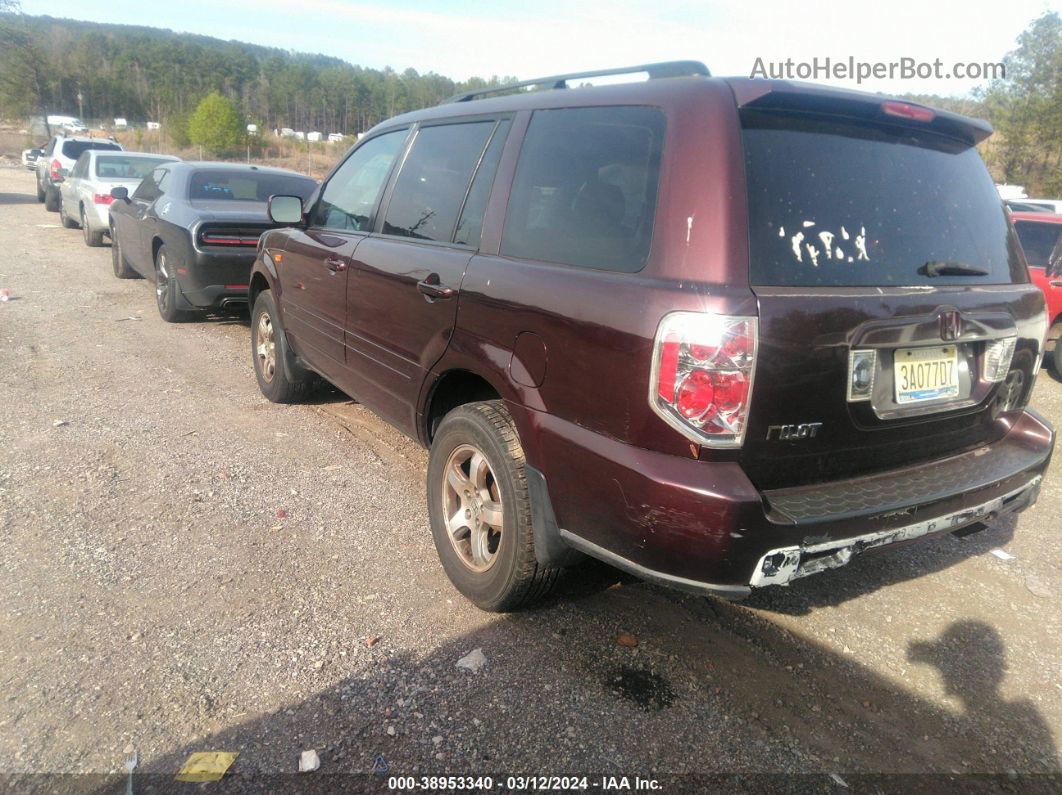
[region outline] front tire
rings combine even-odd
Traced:
[[[102,247],[103,231],[96,231],[92,230],[86,219],[83,206],[80,212],[80,224],[83,234],[85,244],[90,247]]]
[[[60,210],[61,200],[58,189],[54,187],[47,187],[45,190],[45,195],[44,199],[45,209],[50,212],[57,212]]]
[[[456,589],[484,611],[503,612],[526,606],[546,596],[556,582],[561,570],[542,567],[536,559],[524,453],[513,421],[502,400],[469,403],[452,410],[442,421],[430,448],[427,487],[430,520],[434,542],[444,569]]]
[[[269,290],[263,290],[256,299],[251,315],[251,347],[255,372],[260,390],[267,399],[275,403],[295,403],[304,400],[316,381],[313,374],[290,364],[292,357],[287,345],[286,336],[280,322],[275,303]]]
[[[157,307],[163,320],[170,323],[182,322],[188,319],[189,313],[183,310],[178,309],[179,288],[173,266],[168,259],[165,246],[161,246],[156,254],[155,263],[155,287]]]

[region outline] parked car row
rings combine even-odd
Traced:
[[[588,555],[667,586],[732,598],[847,564],[859,554],[950,531],[970,532],[1035,503],[1052,452],[1055,430],[1028,405],[1049,329],[1044,297],[1030,279],[1012,223],[975,148],[992,130],[981,121],[880,96],[779,81],[715,78],[699,63],[677,62],[548,78],[463,94],[442,105],[388,120],[364,135],[320,185],[287,172],[203,163],[160,162],[131,194],[116,186],[108,210],[115,275],[153,278],[162,317],[245,297],[251,304],[251,358],[260,390],[271,402],[298,402],[324,378],[430,448],[426,488],[431,531],[443,568],[458,590],[485,610],[511,610],[544,596],[567,567]],[[647,72],[647,81],[570,89],[589,77]]]

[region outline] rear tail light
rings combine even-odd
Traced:
[[[1016,343],[1016,337],[1007,337],[1009,338],[995,340],[987,344],[984,356],[984,377],[986,381],[997,383],[1005,379],[1009,371]]]
[[[93,200],[94,204],[101,205],[110,205],[113,201],[113,197],[109,194],[93,194]]]
[[[199,238],[201,245],[229,247],[257,247],[261,234],[261,230],[223,229],[214,229],[201,231]]]
[[[757,322],[755,318],[727,316],[689,312],[676,312],[666,316],[660,323],[655,340],[651,377],[650,405],[659,416],[690,439],[707,447],[740,447],[745,433],[754,374],[757,346]]]
[[[52,179],[59,179],[62,166],[60,162],[56,159],[53,159],[50,164],[50,175]]]

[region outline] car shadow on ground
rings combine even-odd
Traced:
[[[236,751],[240,753],[220,791],[387,791],[389,776],[495,775],[495,791],[509,774],[605,774],[657,776],[669,792],[842,791],[833,773],[854,791],[925,792],[1058,792],[1059,758],[1048,724],[1028,699],[1007,700],[1000,692],[1007,654],[997,630],[980,621],[957,621],[936,638],[913,639],[905,649],[892,650],[913,665],[935,669],[951,704],[932,703],[848,657],[792,635],[739,606],[677,594],[639,583],[596,592],[579,603],[497,617],[474,631],[436,645],[421,656],[388,648],[388,639],[358,651],[362,673],[333,681],[302,702],[211,732],[207,715],[199,739],[155,754],[142,750],[133,791],[184,791],[173,778],[191,752]],[[81,792],[124,793],[128,779],[115,775],[70,780]],[[299,753],[314,748],[322,763],[312,775],[296,775]],[[457,660],[480,648],[487,662],[477,673],[456,669]],[[621,628],[633,629],[640,641],[637,650],[618,646],[614,633]],[[12,791],[34,779],[8,778]]]
[[[37,203],[36,197],[32,194],[12,193],[0,192],[0,205],[23,204],[32,204]]]

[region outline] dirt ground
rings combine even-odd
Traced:
[[[592,565],[569,573],[556,597],[538,609],[507,616],[483,614],[453,591],[436,560],[422,496],[426,453],[342,394],[324,391],[308,405],[281,408],[260,397],[251,368],[247,322],[240,314],[169,326],[158,318],[149,283],[113,279],[108,248],[91,249],[35,201],[31,172],[0,167],[0,284],[13,295],[0,314],[0,789],[124,792],[126,754],[137,752],[136,791],[177,787],[172,777],[192,751],[238,751],[224,789],[385,791],[389,775],[490,775],[496,791],[521,787],[506,776],[587,774],[589,789],[605,789],[604,774],[656,779],[666,791],[785,789],[791,791],[1058,791],[1062,729],[1062,570],[1058,553],[1062,511],[1062,472],[1050,471],[1039,504],[1017,520],[962,539],[952,536],[856,560],[847,568],[760,593],[742,606],[666,591]],[[1035,408],[1062,426],[1062,384],[1044,372],[1033,395]],[[317,773],[297,775],[298,755],[312,748],[322,761]],[[456,667],[457,660],[480,648],[487,662],[476,674]],[[619,631],[637,636],[636,649],[616,644]]]

